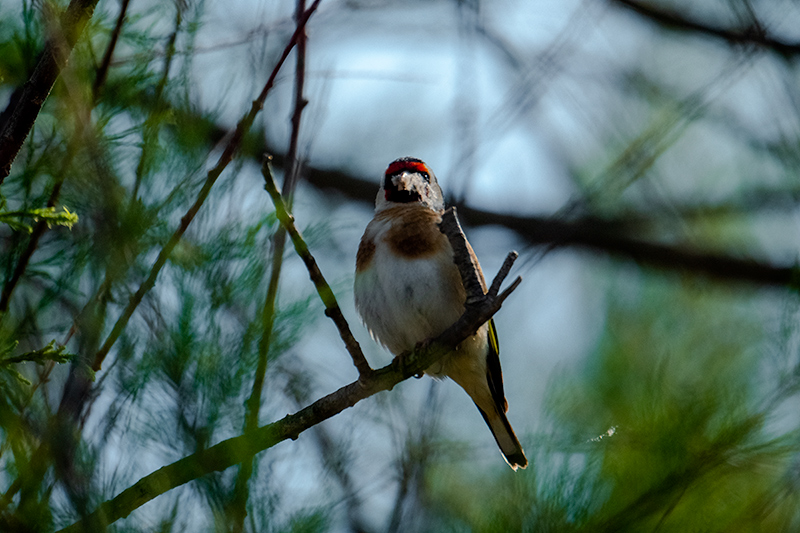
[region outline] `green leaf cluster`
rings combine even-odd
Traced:
[[[47,207],[18,211],[0,211],[0,223],[4,223],[8,225],[13,229],[17,231],[24,231],[30,234],[34,228],[29,224],[22,221],[26,219],[30,219],[34,222],[45,222],[50,229],[55,225],[59,226],[63,226],[70,230],[78,221],[78,215],[69,211],[67,207],[63,207],[63,212],[56,212],[55,207]]]
[[[608,324],[594,354],[578,365],[564,368],[547,393],[549,424],[529,446],[533,456],[532,469],[521,474],[504,473],[486,484],[483,473],[454,472],[445,467],[431,469],[429,484],[436,506],[445,510],[443,523],[432,530],[497,532],[504,531],[595,532],[630,531],[688,531],[725,532],[791,531],[800,524],[800,496],[795,489],[796,456],[800,450],[800,426],[785,408],[797,400],[798,370],[767,365],[763,354],[777,348],[761,324],[762,298],[718,288],[688,284],[675,291],[675,284],[648,277],[632,281],[612,275],[608,291]]]

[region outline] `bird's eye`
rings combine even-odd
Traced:
[[[430,181],[430,177],[428,173],[423,171],[419,173],[421,174],[421,175],[426,182],[428,182]]]

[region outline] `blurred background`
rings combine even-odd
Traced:
[[[230,164],[209,183],[239,120],[248,113],[297,28],[296,12],[312,3],[277,0],[100,0],[0,190],[2,293],[0,306],[0,531],[52,531],[68,526],[160,467],[304,407],[359,377],[290,242],[284,246],[261,172],[262,155],[271,153],[277,179],[291,200],[296,221],[373,368],[390,363],[390,354],[368,337],[353,308],[352,285],[356,251],[387,164],[399,156],[425,159],[458,215],[489,279],[511,249],[521,253],[513,270],[524,281],[496,316],[510,418],[532,465],[516,474],[504,463],[477,409],[454,383],[415,378],[365,400],[298,436],[256,455],[253,463],[213,472],[163,494],[107,527],[113,531],[800,531],[800,307],[797,262],[800,185],[800,4],[789,0],[323,0],[308,19],[306,40],[292,50]],[[62,2],[0,0],[0,128],[50,39],[58,42]],[[178,241],[170,241],[194,203],[199,209]],[[149,289],[147,280],[161,253],[166,261]],[[62,216],[64,207],[79,218],[70,228]],[[55,206],[50,218],[32,210]]]

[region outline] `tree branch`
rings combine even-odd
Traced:
[[[97,70],[92,89],[93,97],[95,101],[98,99],[101,90],[106,80],[112,57],[120,36],[125,21],[130,0],[121,0],[120,12],[106,48],[100,65]]]
[[[251,393],[246,403],[245,421],[243,431],[247,433],[257,427],[270,346],[274,327],[275,305],[282,268],[286,237],[286,230],[280,226],[273,237],[272,263],[267,293],[262,310],[262,333],[258,348],[258,359],[255,371]],[[305,0],[297,0],[295,13],[296,29],[295,39],[296,56],[295,79],[295,98],[290,141],[288,152],[288,164],[282,190],[283,195],[290,207],[299,174],[300,165],[297,150],[302,112],[306,103],[303,95],[305,76],[305,46],[306,40],[304,16],[306,11]],[[229,508],[233,523],[233,533],[243,532],[248,496],[248,483],[252,475],[253,465],[251,460],[242,463],[235,487],[233,500]]]
[[[469,245],[457,218],[455,207],[452,207],[443,214],[440,226],[440,231],[446,235],[454,251],[455,262],[461,276],[462,282],[467,295],[467,302],[475,301],[484,298],[484,290],[483,283],[478,273],[477,266],[470,251]]]
[[[103,345],[95,356],[92,368],[95,372],[100,370],[103,361],[113,345],[126,326],[128,321],[146,293],[155,285],[155,280],[170,254],[180,240],[207,197],[216,180],[232,159],[241,144],[243,138],[250,128],[257,114],[262,108],[267,95],[274,84],[277,75],[304,28],[305,24],[319,5],[320,0],[316,0],[298,22],[298,26],[287,45],[257,99],[253,102],[249,113],[240,120],[232,136],[228,142],[216,165],[208,172],[206,180],[194,203],[182,218],[179,226],[159,254],[147,278],[131,298],[123,313],[118,319]]]
[[[538,245],[549,244],[555,247],[576,246],[628,258],[644,266],[665,270],[683,271],[721,280],[740,281],[769,286],[798,287],[798,268],[794,266],[776,266],[750,259],[706,252],[688,247],[654,243],[626,235],[619,229],[620,223],[615,224],[604,221],[588,219],[569,221],[554,218],[524,217],[500,214],[462,207],[461,211],[470,222],[477,225],[496,224],[512,229],[531,244]]]
[[[60,32],[50,36],[38,58],[36,66],[26,82],[13,93],[6,109],[0,116],[0,186],[9,174],[13,163],[32,127],[44,103],[61,71],[66,65],[70,53],[86,24],[93,14],[97,0],[72,0],[61,17]]]
[[[398,355],[389,365],[373,371],[293,414],[244,434],[227,440],[183,458],[144,477],[112,499],[105,502],[83,520],[63,529],[58,533],[79,533],[88,525],[106,525],[126,516],[145,503],[170,490],[209,473],[222,470],[251,459],[256,454],[288,439],[297,439],[301,433],[378,392],[390,390],[399,383],[422,372],[470,336],[499,310],[504,300],[519,284],[519,278],[498,296],[496,289],[506,276],[516,254],[512,252],[491,286],[492,290],[479,300],[466,304],[465,311],[456,323],[423,347]],[[464,239],[463,233],[447,231],[448,238],[455,240]],[[457,253],[456,260],[464,263],[464,257]],[[450,209],[445,217],[456,216]]]
[[[293,216],[289,212],[275,184],[270,168],[269,159],[265,158],[261,169],[265,180],[265,187],[273,201],[278,219],[291,238],[297,253],[306,265],[310,276],[325,307],[325,314],[333,320],[358,372],[361,377],[368,375],[372,371],[362,351],[358,342],[354,337],[343,315],[333,292],[320,270],[313,256],[295,225]]]
[[[463,219],[473,226],[501,226],[513,231],[531,245],[550,245],[554,247],[574,246],[633,260],[642,266],[667,271],[678,271],[726,281],[738,281],[762,285],[797,289],[800,284],[800,271],[796,265],[774,265],[749,258],[736,257],[728,254],[706,252],[689,246],[656,243],[628,235],[640,223],[632,224],[625,220],[605,220],[590,218],[567,220],[554,217],[522,216],[498,213],[460,205],[458,209]],[[343,171],[307,168],[306,181],[321,189],[335,189],[354,199],[374,203],[375,182],[355,177]]]
[[[754,259],[738,257],[723,253],[710,253],[682,244],[661,244],[630,236],[638,228],[658,224],[658,219],[640,217],[605,220],[594,218],[582,218],[569,220],[552,217],[508,215],[459,205],[462,218],[472,226],[492,225],[505,227],[517,233],[521,238],[534,245],[575,246],[623,258],[629,258],[646,267],[667,271],[675,271],[728,281],[737,281],[761,285],[790,288],[797,288],[798,269],[793,265],[775,265]],[[304,181],[322,190],[334,190],[352,199],[373,204],[378,181],[354,175],[348,171],[307,166],[304,170]],[[175,109],[181,120],[199,123],[196,127],[209,131],[209,142],[213,144],[223,129],[212,122],[182,110]],[[768,197],[757,190],[756,194],[772,203],[779,196],[788,209],[795,205],[787,200],[798,193],[794,190],[775,196],[771,191]],[[286,155],[271,151],[275,164],[282,165]],[[264,150],[260,148],[258,153],[250,151],[246,156],[260,161]],[[718,206],[711,206],[707,211],[714,213],[719,211]],[[707,208],[694,205],[693,213]],[[748,194],[748,199],[752,199],[753,194]]]
[[[636,0],[611,0],[624,7],[634,11],[664,27],[678,31],[698,33],[723,40],[732,45],[752,45],[773,51],[787,59],[800,54],[800,43],[784,42],[768,34],[766,30],[756,21],[750,26],[740,29],[734,29],[715,27],[687,18],[677,12],[658,7],[649,3]]]

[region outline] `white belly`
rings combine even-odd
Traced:
[[[411,349],[419,342],[437,336],[456,321],[463,312],[465,296],[458,271],[452,260],[452,252],[448,244],[446,254],[419,259],[405,259],[392,255],[385,244],[379,242],[370,268],[356,274],[354,287],[356,307],[373,336],[395,354]]]

